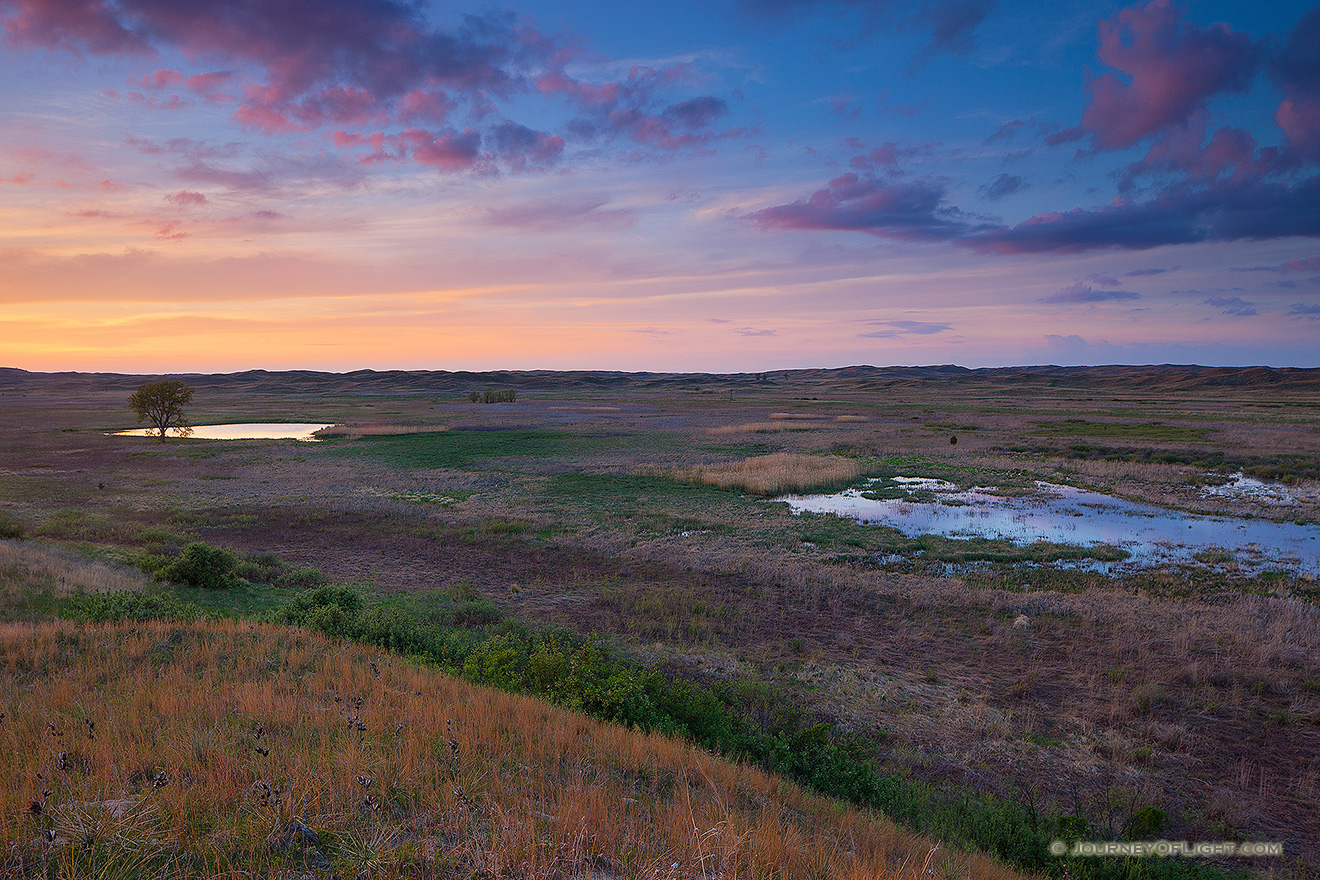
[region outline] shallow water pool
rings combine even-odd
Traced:
[[[269,439],[294,439],[304,441],[315,441],[314,432],[332,426],[327,423],[245,423],[241,424],[207,425],[193,426],[189,439],[228,440]],[[159,436],[155,430],[147,428],[113,432],[112,436],[121,436],[154,437]],[[171,429],[166,435],[173,437],[181,436]]]
[[[1282,569],[1320,574],[1320,526],[1188,514],[1061,485],[1037,481],[1034,491],[1022,497],[995,496],[987,486],[963,490],[949,483],[921,476],[871,479],[867,487],[825,495],[795,495],[779,498],[794,512],[828,513],[894,528],[909,536],[931,534],[955,538],[1005,539],[1021,546],[1039,541],[1086,546],[1109,543],[1132,554],[1125,563],[1078,562],[1086,568],[1141,567],[1195,562],[1195,554],[1222,550],[1247,571]],[[920,499],[864,497],[897,489],[919,495]]]

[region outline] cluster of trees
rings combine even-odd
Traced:
[[[515,389],[499,390],[487,390],[483,392],[471,391],[468,396],[469,401],[473,403],[480,403],[489,404],[493,403],[514,402],[518,398]]]

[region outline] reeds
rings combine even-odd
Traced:
[[[793,491],[802,491],[845,484],[857,478],[861,473],[859,463],[853,460],[839,457],[780,452],[726,464],[702,465],[680,469],[670,472],[676,479],[724,488],[739,488],[751,493],[768,496]]]

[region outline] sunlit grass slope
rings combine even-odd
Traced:
[[[286,627],[226,621],[184,624],[161,622],[80,626],[64,622],[0,624],[0,838],[6,843],[0,875],[78,877],[200,877],[833,878],[940,877],[1008,878],[1016,875],[980,857],[938,849],[879,818],[806,793],[786,781],[720,760],[685,744],[592,721],[534,700],[475,687],[399,658]]]

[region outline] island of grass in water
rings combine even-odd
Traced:
[[[1284,568],[1320,575],[1320,526],[1192,515],[1049,482],[1036,482],[1033,492],[1015,498],[994,494],[991,487],[964,488],[930,477],[870,478],[865,486],[831,494],[786,496],[776,500],[787,503],[794,513],[834,514],[860,522],[889,526],[909,536],[936,535],[952,538],[1006,540],[1022,546],[1042,542],[1090,547],[1117,547],[1129,553],[1124,565],[1140,567],[1200,562],[1212,550],[1248,569]],[[1113,565],[1088,561],[1086,567]]]

